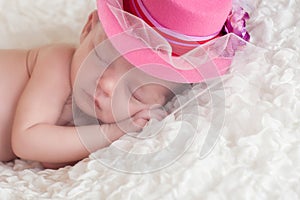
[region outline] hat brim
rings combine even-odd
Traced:
[[[232,59],[232,56],[227,56],[223,52],[228,50],[226,50],[230,35],[223,36],[198,47],[181,56],[172,56],[171,48],[165,40],[157,33],[150,27],[140,19],[123,10],[123,0],[98,0],[97,3],[99,19],[108,38],[118,52],[133,65],[148,74],[161,79],[174,82],[185,83],[197,83],[220,76],[226,73],[230,67]],[[162,46],[164,51],[162,54],[162,49],[152,44],[148,45],[154,40],[163,41]],[[133,26],[124,26],[123,22],[127,23],[128,20],[134,20]],[[135,29],[141,29],[142,34],[135,35],[134,33]],[[147,34],[151,34],[150,40]],[[155,36],[157,38],[151,38]]]

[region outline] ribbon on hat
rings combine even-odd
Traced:
[[[250,18],[248,13],[241,7],[239,7],[232,9],[232,10],[228,16],[224,26],[224,31],[227,33],[233,33],[240,37],[241,38],[246,41],[248,41],[250,40],[250,36],[246,28],[246,21]]]

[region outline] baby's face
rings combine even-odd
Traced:
[[[151,109],[151,107],[160,106],[164,105],[172,95],[172,93],[168,85],[146,74],[145,73],[129,64],[124,58],[120,57],[112,63],[105,70],[100,73],[95,71],[94,75],[84,78],[78,88],[75,97],[77,105],[86,113],[92,116],[95,116],[104,123],[111,123],[128,118],[141,111]],[[99,61],[98,67],[101,68],[101,61]],[[99,75],[97,78],[96,74]]]
[[[172,95],[171,88],[173,84],[155,78],[145,73],[132,65],[124,58],[120,56],[114,58],[110,58],[115,52],[110,45],[100,48],[96,46],[102,42],[104,37],[97,35],[98,40],[92,39],[88,44],[81,44],[86,46],[81,47],[81,52],[77,53],[77,58],[81,58],[77,62],[73,63],[72,70],[72,82],[75,100],[79,108],[86,113],[97,118],[104,123],[112,123],[126,119],[143,110],[148,109],[154,106],[163,106]]]

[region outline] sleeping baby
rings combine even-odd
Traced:
[[[193,51],[207,42],[220,38],[224,35],[224,25],[232,8],[232,2],[227,0],[220,4],[219,1],[199,1],[196,5],[182,4],[182,8],[173,9],[174,0],[161,2],[149,0],[136,1],[108,0],[98,0],[98,10],[91,13],[87,22],[81,34],[79,46],[75,47],[67,44],[55,44],[27,50],[0,50],[0,76],[1,83],[0,92],[2,104],[0,112],[0,161],[9,161],[16,158],[38,161],[46,168],[57,168],[72,164],[86,157],[92,152],[107,146],[128,132],[139,132],[151,118],[162,120],[168,113],[162,108],[170,99],[194,83],[226,73],[229,67],[231,59],[225,58],[215,58],[210,60],[217,70],[200,71],[192,67],[187,57],[180,61],[168,62],[172,59]],[[177,9],[184,9],[188,12],[181,12],[181,18],[192,20],[188,28],[178,20],[172,20],[165,18],[179,13]],[[75,110],[79,110],[87,118],[96,119],[96,123],[85,123],[76,121],[74,114]],[[196,7],[203,8],[203,4],[212,9],[207,12],[208,19],[202,19],[201,10],[193,16],[189,15]],[[134,32],[145,25],[152,27],[150,31],[146,28]],[[160,44],[163,39],[166,49]],[[210,65],[206,62],[203,69]],[[211,17],[216,18],[212,24]],[[128,34],[120,34],[127,31]]]

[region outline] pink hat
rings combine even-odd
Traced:
[[[233,56],[231,43],[233,35],[229,34],[224,36],[223,28],[232,8],[232,0],[142,0],[98,0],[98,12],[99,18],[106,33],[108,38],[115,48],[131,63],[145,72],[156,77],[169,81],[185,83],[194,83],[199,82],[225,74],[229,68]]]

